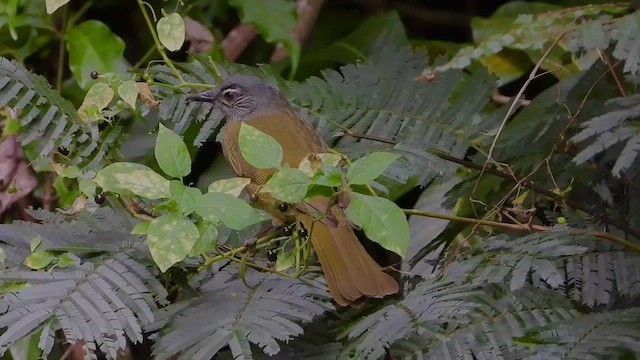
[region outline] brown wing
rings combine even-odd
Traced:
[[[272,137],[283,147],[283,159],[282,163],[295,168],[309,154],[328,152],[328,146],[311,125],[292,111],[285,111],[281,114],[259,116],[245,122]],[[238,175],[251,178],[258,184],[264,184],[269,176],[276,169],[256,169],[247,163],[242,156],[238,146],[238,136],[241,122],[235,121],[227,123],[223,140],[223,152],[234,170]]]

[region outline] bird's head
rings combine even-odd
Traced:
[[[242,120],[247,120],[257,116],[277,110],[277,106],[287,105],[286,101],[278,89],[258,78],[253,76],[243,75],[232,75],[219,84],[217,87],[211,90],[192,95],[187,98],[190,101],[198,101],[211,103],[217,108],[221,110],[229,121]]]

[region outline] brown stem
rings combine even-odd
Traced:
[[[44,176],[43,202],[43,209],[50,211],[53,209],[54,194],[53,182],[55,177],[54,173],[48,172]]]
[[[240,24],[230,31],[224,39],[221,45],[226,59],[230,61],[235,61],[257,35],[255,29],[251,24]]]
[[[603,62],[606,64],[622,96],[626,98],[627,94],[617,74],[614,69],[614,66],[605,52],[598,49],[598,53]]]
[[[297,0],[296,5],[298,16],[298,20],[291,33],[294,40],[301,44],[306,40],[311,31],[321,9],[325,2],[325,0]],[[288,56],[287,50],[285,48],[282,44],[278,44],[271,58],[271,62],[275,62],[283,60]]]

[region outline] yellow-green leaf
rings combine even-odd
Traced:
[[[130,80],[121,83],[117,90],[118,94],[122,100],[131,106],[134,110],[136,106],[136,102],[139,92],[138,87],[134,81]]]
[[[350,185],[364,185],[374,180],[382,174],[391,163],[400,157],[400,155],[386,152],[375,152],[355,161],[349,168],[347,172],[347,179]]]
[[[46,0],[45,2],[47,15],[48,14],[52,14],[53,13],[59,8],[63,6],[69,2],[71,0]]]
[[[216,192],[225,193],[237,197],[241,194],[242,190],[252,181],[248,178],[238,177],[231,178],[218,180],[210,184],[208,188],[208,192]]]
[[[404,213],[396,204],[386,198],[369,196],[361,194],[355,193],[347,209],[347,213],[349,217],[354,223],[362,228],[369,239],[379,244],[386,249],[396,253],[402,257],[405,257],[408,249],[410,236],[409,227]]]
[[[202,194],[198,188],[190,187],[186,186],[177,180],[170,181],[170,188],[171,198],[178,204],[178,208],[184,216],[191,214],[194,210],[198,198],[202,196]]]
[[[181,178],[189,174],[191,170],[191,159],[186,145],[180,136],[167,128],[163,124],[159,124],[159,131],[156,139],[155,150],[154,150],[156,159],[161,169],[168,175],[175,178]]]
[[[185,24],[183,18],[177,13],[171,13],[161,18],[157,24],[157,32],[161,43],[170,51],[179,51],[183,44],[185,39]]]
[[[298,202],[304,199],[307,193],[308,188],[310,184],[310,180],[307,175],[298,169],[288,168],[283,168],[269,179],[262,189],[262,191],[270,193],[276,199],[289,203],[293,203]]]
[[[35,251],[28,256],[25,260],[25,264],[30,268],[36,270],[45,268],[48,265],[56,258],[51,252],[47,251]]]
[[[328,153],[321,153],[319,154],[311,154],[307,156],[302,160],[298,166],[298,169],[303,172],[309,177],[313,177],[319,168],[324,165],[337,166],[342,158],[340,155]]]
[[[179,218],[176,214],[168,213],[155,219],[150,222],[147,235],[147,243],[152,256],[154,260],[163,273],[174,264],[184,259],[192,248],[200,236],[197,227],[192,222],[185,219]]]
[[[146,235],[148,232],[148,230],[150,222],[148,221],[142,221],[136,225],[131,231],[131,234],[140,235]]]
[[[158,199],[170,197],[169,181],[158,174],[148,167],[140,164],[127,162],[119,162],[107,166],[101,170],[96,176],[94,180],[96,184],[106,191],[124,195],[134,194],[149,199]]]
[[[199,231],[200,235],[196,243],[190,251],[189,256],[197,256],[206,253],[210,252],[215,246],[218,235],[217,228],[212,224],[208,222],[200,222],[196,224]]]
[[[114,93],[110,86],[102,82],[98,82],[93,85],[86,94],[82,104],[78,110],[80,117],[85,121],[95,115],[89,110],[92,105],[96,107],[98,111],[100,111],[108,106],[112,99],[113,99]]]
[[[248,204],[242,200],[229,194],[214,192],[205,194],[199,198],[196,204],[196,213],[206,220],[212,223],[222,222],[226,226],[235,230],[241,230],[250,225],[266,220],[270,218],[267,214],[259,210],[253,208]]]
[[[283,156],[283,151],[281,145],[271,136],[243,122],[240,127],[239,134],[239,145],[242,156],[249,164],[259,169],[280,168]]]

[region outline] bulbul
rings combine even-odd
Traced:
[[[243,75],[234,75],[229,77],[212,90],[190,96],[188,100],[209,102],[222,111],[227,122],[222,144],[223,154],[239,176],[251,178],[254,184],[262,186],[276,169],[258,169],[245,161],[239,148],[239,132],[241,123],[244,122],[273,137],[283,148],[283,158],[282,163],[295,168],[306,157],[311,154],[328,153],[329,147],[311,125],[300,116],[288,102],[279,90],[256,77]],[[295,217],[306,227],[324,273],[331,296],[339,304],[345,306],[359,303],[367,297],[379,298],[398,292],[398,283],[371,258],[357,238],[347,219],[343,209],[339,205],[331,204],[329,198],[319,196],[296,205]],[[325,217],[311,216],[318,213],[325,214]]]

